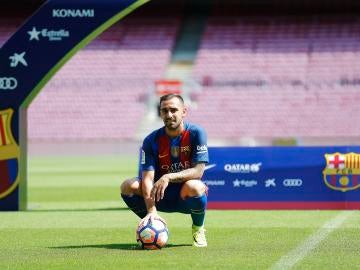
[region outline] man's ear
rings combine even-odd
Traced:
[[[184,106],[183,109],[183,116],[186,116],[188,111],[188,108]]]

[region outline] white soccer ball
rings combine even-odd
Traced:
[[[140,222],[136,230],[136,239],[140,246],[144,249],[149,249],[151,250],[156,249],[160,249],[165,246],[168,240],[169,234],[168,228],[164,222],[158,219],[153,220],[149,219],[146,223],[143,221]]]

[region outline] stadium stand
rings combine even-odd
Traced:
[[[276,17],[220,18],[211,18],[206,29],[195,67],[194,76],[200,79],[210,76],[214,80],[226,80],[265,81],[273,83],[289,83],[293,81],[310,82],[314,83],[336,81],[345,77],[351,79],[359,73],[359,63],[354,60],[359,58],[360,22],[357,16],[342,18],[331,17],[333,24],[318,16],[308,17]]]
[[[153,91],[154,81],[162,77],[168,64],[179,24],[179,19],[175,17],[165,17],[161,18],[145,17],[140,18],[136,16],[113,26],[76,55],[55,75],[51,81],[34,101],[29,110],[29,137],[33,140],[115,140],[133,139],[145,111],[144,98]]]
[[[209,131],[209,137],[235,139],[243,136],[276,138],[280,137],[327,137],[358,136],[360,130],[359,119],[354,115],[357,106],[356,101],[360,94],[359,84],[360,58],[360,21],[358,15],[320,15],[292,16],[266,15],[224,17],[215,15],[209,18],[192,75],[203,84],[202,96],[194,95],[198,105],[191,110],[190,119],[203,125]],[[350,124],[343,119],[353,119]]]
[[[195,32],[202,37],[192,66],[192,78],[201,83],[201,92],[191,93],[192,103],[188,119],[204,126],[208,131],[210,140],[216,139],[238,143],[240,137],[269,138],[270,142],[274,138],[315,138],[346,137],[357,138],[360,130],[360,122],[356,113],[356,101],[360,95],[360,18],[356,12],[348,14],[353,5],[358,5],[356,1],[323,1],[332,8],[330,12],[316,12],[326,6],[316,1],[249,1],[199,0],[200,5],[213,6],[212,12],[207,19],[208,11],[204,12],[202,22],[206,24],[204,33]],[[143,115],[147,113],[146,102],[154,91],[154,81],[164,78],[174,55],[174,48],[180,48],[177,55],[182,55],[179,33],[188,40],[195,33],[182,33],[186,30],[183,6],[193,1],[175,0],[163,8],[141,9],[109,29],[77,54],[60,70],[35,99],[29,109],[29,141],[132,140],[139,129]],[[15,16],[1,16],[0,21],[0,46],[23,21]],[[281,7],[279,13],[268,3],[276,3],[277,8]],[[240,3],[251,6],[251,11],[246,10]],[[160,7],[167,3],[158,1]],[[196,12],[201,12],[201,8],[197,7]]]
[[[198,110],[193,109],[190,114],[193,121],[200,123],[205,127],[212,138],[226,138],[235,140],[241,137],[267,137],[271,138],[288,137],[357,137],[360,131],[360,126],[356,115],[357,101],[360,96],[359,87],[340,87],[327,91],[317,88],[305,90],[301,87],[273,87],[249,87],[245,88],[227,87],[220,90],[215,87],[208,87],[202,93],[197,104]]]

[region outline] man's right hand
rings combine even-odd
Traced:
[[[143,218],[141,222],[146,223],[144,224],[148,223],[149,219],[150,219],[151,222],[154,222],[152,221],[156,219],[160,220],[166,224],[165,220],[158,215],[157,212],[151,212],[149,213]]]

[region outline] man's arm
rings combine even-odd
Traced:
[[[144,200],[147,210],[147,214],[144,218],[143,221],[147,222],[148,219],[158,219],[162,221],[166,224],[166,221],[157,214],[157,210],[155,205],[155,201],[150,197],[150,194],[154,184],[154,171],[143,171],[142,174],[142,179],[141,183],[142,187],[142,192]]]
[[[189,180],[196,179],[201,179],[202,176],[204,172],[205,167],[205,163],[199,163],[194,166],[194,167],[186,169],[182,171],[174,173],[170,173],[165,175],[168,179],[170,183],[181,183]]]
[[[196,179],[201,179],[205,169],[205,163],[199,163],[194,166],[194,167],[186,169],[182,171],[174,173],[169,173],[164,175],[153,185],[150,196],[153,201],[158,201],[162,199],[163,199],[165,190],[167,187],[169,183],[180,183],[185,182],[189,180]]]
[[[145,203],[147,210],[148,213],[156,213],[156,209],[155,202],[150,196],[154,183],[154,176],[155,172],[153,171],[143,171],[142,174],[142,182],[141,180],[142,188],[142,192]]]

